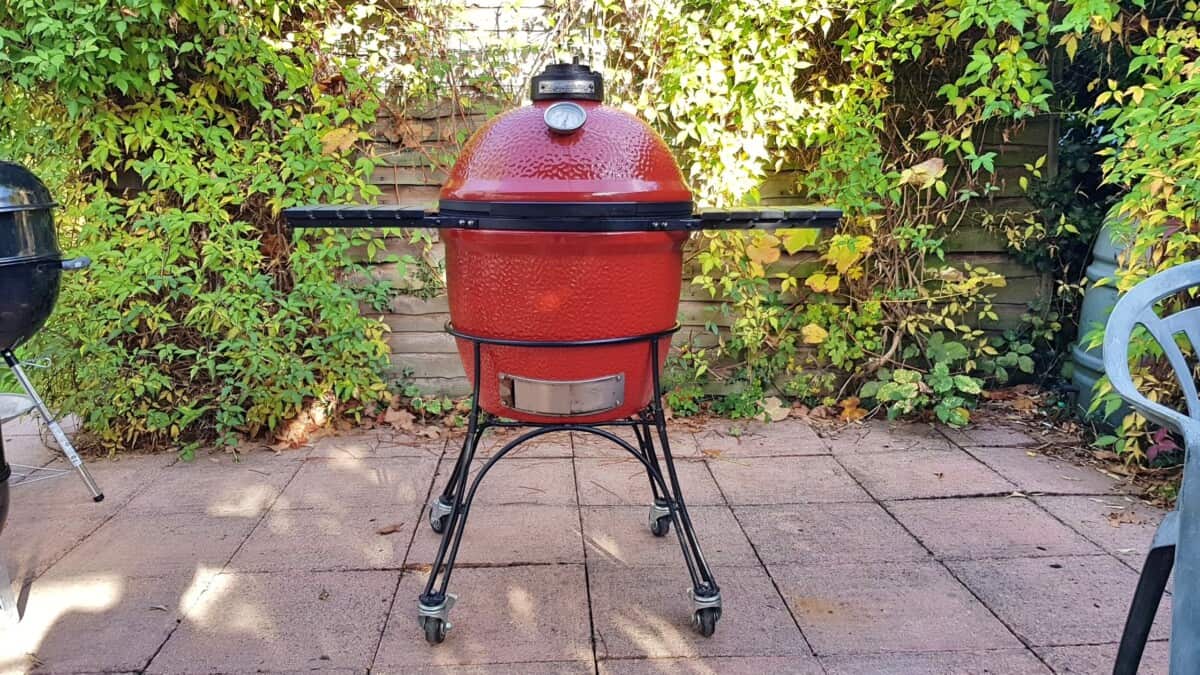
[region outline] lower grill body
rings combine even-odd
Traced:
[[[0,351],[10,350],[26,341],[41,328],[52,312],[59,293],[62,264],[58,256],[51,259],[0,259]]]
[[[592,341],[650,335],[668,330],[675,324],[681,283],[683,232],[556,233],[449,229],[443,231],[451,319],[455,330],[471,335],[502,340],[548,342]],[[652,397],[652,368],[662,368],[669,345],[669,336],[660,339],[658,364],[652,364],[644,342],[555,349],[490,344],[480,345],[480,405],[487,413],[523,422],[544,423],[562,422],[591,423],[625,419],[646,408]],[[458,347],[468,376],[474,384],[471,341],[459,338]]]

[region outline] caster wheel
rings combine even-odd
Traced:
[[[435,533],[441,534],[445,532],[451,513],[451,507],[445,504],[439,499],[431,503],[428,509],[428,521],[431,528]]]
[[[444,533],[447,524],[448,516],[443,516],[438,518],[431,517],[429,520],[430,526],[433,532],[440,534]]]
[[[650,532],[656,537],[662,537],[669,533],[670,529],[670,517],[663,517],[650,522]]]
[[[432,617],[425,617],[423,624],[426,641],[431,644],[441,644],[445,639],[447,631],[445,622],[441,619]]]
[[[692,621],[694,629],[701,635],[705,637],[710,637],[714,634],[717,622],[721,615],[721,609],[718,607],[708,607],[696,611],[693,615]]]

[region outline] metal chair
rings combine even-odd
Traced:
[[[1200,672],[1200,468],[1192,468],[1200,459],[1200,401],[1192,369],[1175,339],[1182,332],[1196,352],[1200,352],[1200,305],[1160,318],[1153,309],[1160,300],[1200,285],[1200,260],[1175,267],[1146,279],[1120,298],[1108,319],[1103,347],[1104,366],[1114,390],[1134,409],[1151,421],[1183,436],[1185,453],[1183,479],[1175,509],[1161,522],[1144,565],[1128,615],[1114,667],[1114,675],[1137,674],[1142,654],[1171,570],[1175,568],[1170,649],[1170,674],[1175,675],[1195,675]],[[1146,398],[1136,389],[1130,373],[1128,356],[1131,336],[1138,325],[1143,326],[1158,343],[1175,372],[1186,401],[1187,415]]]

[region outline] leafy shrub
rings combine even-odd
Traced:
[[[202,442],[235,443],[238,433],[258,434],[275,428],[309,406],[344,407],[386,395],[379,373],[388,356],[381,324],[360,316],[359,301],[379,299],[378,287],[356,290],[338,281],[351,246],[366,239],[335,234],[289,237],[279,210],[303,202],[349,202],[377,194],[367,181],[374,164],[355,150],[376,110],[371,88],[352,63],[333,59],[320,38],[322,26],[342,13],[339,3],[311,0],[234,4],[212,0],[179,3],[133,0],[117,4],[11,0],[0,15],[0,82],[7,105],[0,110],[0,128],[15,130],[0,138],[4,154],[31,163],[49,179],[64,206],[58,217],[70,249],[94,259],[91,271],[68,278],[52,325],[29,347],[55,359],[47,393],[56,405],[82,414],[87,429],[103,448],[192,448]],[[31,123],[43,133],[31,136],[18,131]]]

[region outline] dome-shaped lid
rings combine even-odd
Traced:
[[[46,186],[31,172],[21,165],[10,162],[0,161],[0,213],[6,212],[53,208],[55,204]]]
[[[545,100],[494,117],[469,139],[442,190],[441,200],[517,202],[690,202],[691,196],[677,163],[664,142],[645,122],[620,110],[584,99],[569,102]],[[569,130],[551,128],[554,118],[547,119],[546,111],[553,106],[576,106],[583,111],[583,123]]]

